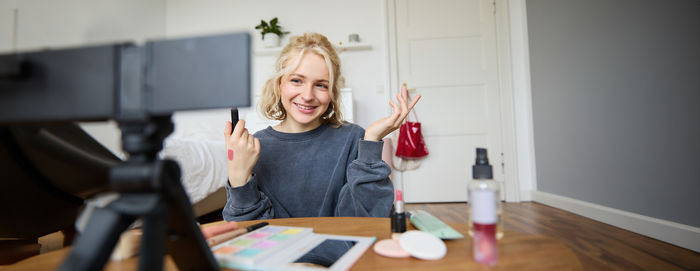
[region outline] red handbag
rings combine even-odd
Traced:
[[[417,121],[413,122],[406,120],[400,127],[397,143],[397,147],[395,155],[398,157],[406,159],[416,159],[426,157],[429,153],[423,138],[421,128],[421,124],[418,120],[414,109],[412,111],[416,120]]]

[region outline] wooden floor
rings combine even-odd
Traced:
[[[531,233],[556,238],[566,243],[577,255],[582,265],[584,270],[700,270],[700,253],[685,249],[606,224],[562,210],[537,203],[503,203],[504,230]],[[406,204],[406,210],[425,210],[447,223],[467,223],[466,208],[466,203],[433,203],[429,204]]]

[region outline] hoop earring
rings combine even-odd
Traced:
[[[322,117],[325,120],[330,119],[330,118],[334,113],[334,108],[333,103],[330,103],[328,108]]]

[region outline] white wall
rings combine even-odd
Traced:
[[[253,28],[263,19],[267,21],[274,17],[278,17],[281,26],[292,34],[283,37],[283,45],[287,43],[290,36],[308,32],[318,32],[327,36],[332,43],[347,42],[348,34],[355,33],[360,35],[362,42],[370,44],[373,49],[362,51],[350,51],[341,53],[342,71],[346,81],[346,86],[352,88],[355,102],[355,123],[365,127],[388,112],[389,108],[385,92],[385,42],[383,1],[370,0],[354,1],[332,1],[312,0],[290,1],[273,0],[255,1],[217,1],[213,0],[197,1],[168,0],[166,6],[166,32],[169,37],[194,36],[203,34],[242,31],[249,31],[253,34],[254,48],[258,49],[262,48],[260,33]],[[253,55],[253,90],[258,96],[265,80],[271,75],[276,55]],[[241,117],[249,120],[248,128],[253,131],[264,128],[267,124],[254,125],[253,121],[260,118],[248,110],[242,110]],[[209,118],[217,122],[212,124],[217,135],[221,134],[226,116],[225,111],[211,111],[210,114],[220,114],[220,118]],[[176,116],[176,121],[198,121],[198,118],[209,116],[198,113],[181,113]]]
[[[136,0],[109,1],[69,0],[56,1],[36,0],[22,0],[16,2],[16,6],[19,11],[17,25],[18,32],[17,41],[18,49],[29,50],[48,47],[52,48],[119,41],[139,41],[146,38],[163,37],[165,30],[165,0],[144,1]]]
[[[0,0],[0,53],[7,52],[12,50],[13,42],[14,16],[14,11],[16,4],[14,0]]]
[[[150,38],[161,38],[165,36],[165,0],[110,0],[106,1],[74,0],[51,1],[47,0],[0,0],[0,53],[15,49],[23,51],[82,46],[90,44],[102,44],[127,41],[140,42]],[[119,130],[113,122],[94,122],[90,123],[81,123],[84,129],[113,152],[122,157],[121,151]],[[13,30],[17,28],[17,36],[13,36]],[[14,13],[17,9],[16,20]],[[15,43],[17,48],[12,48]]]

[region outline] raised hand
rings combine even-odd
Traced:
[[[227,151],[227,160],[228,176],[231,187],[237,187],[245,185],[252,174],[252,170],[258,160],[260,152],[260,141],[246,130],[244,120],[239,120],[237,125],[232,129],[232,123],[227,120],[225,128],[225,139]]]
[[[405,85],[401,88],[401,93],[396,95],[399,105],[397,105],[393,100],[389,102],[393,110],[392,114],[373,123],[366,129],[364,140],[378,141],[380,140],[393,131],[399,128],[408,114],[414,107],[421,97],[420,94],[413,97],[412,101],[408,102],[408,92]]]

